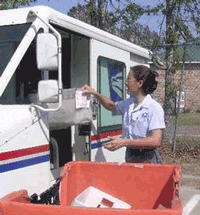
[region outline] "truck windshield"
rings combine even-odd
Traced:
[[[12,77],[9,82],[3,94],[0,98],[0,104],[29,104],[33,102],[32,100],[37,92],[37,85],[39,80],[41,80],[41,71],[38,70],[36,65],[35,38],[26,52]],[[18,46],[22,40],[29,28],[30,28],[31,24],[23,24],[21,25],[0,26],[0,76],[2,75],[5,69],[12,57]]]
[[[24,36],[30,26],[30,24],[24,24],[22,25],[4,26],[0,26],[0,76],[1,76],[3,72],[11,58],[13,54],[17,48],[20,42]]]

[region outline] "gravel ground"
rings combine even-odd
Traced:
[[[181,179],[181,186],[183,186],[192,187],[196,189],[200,189],[200,164],[195,163],[193,164],[189,164],[185,163],[187,164],[182,164],[181,167],[182,168],[181,175],[182,176]]]

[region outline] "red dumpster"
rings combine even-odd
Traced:
[[[146,164],[131,164],[123,163],[125,164],[109,163],[83,162],[72,162],[64,165],[63,176],[61,181],[60,198],[60,204],[68,206],[72,205],[74,199],[89,187],[94,187],[132,206],[129,210],[132,214],[143,214],[144,210],[150,214],[160,210],[171,213],[181,214],[181,202],[179,196],[180,170],[181,170],[180,165]],[[122,210],[118,210],[118,214],[121,214]],[[78,206],[76,210],[81,210]],[[110,208],[106,210],[113,210]]]
[[[181,215],[182,211],[181,202],[179,197],[180,167],[179,165],[163,165],[145,164],[141,165],[131,164],[100,163],[90,162],[70,162],[64,167],[60,190],[60,205],[46,205],[30,203],[30,199],[26,190],[11,193],[0,200],[0,215],[59,215],[84,215],[88,214],[103,215],[107,214],[112,215],[152,215],[150,214],[159,215]],[[130,206],[128,209],[117,208],[113,208],[114,204],[105,196],[101,202],[108,206],[107,208],[95,207],[72,206],[72,204],[76,198],[90,187],[94,187],[107,195],[119,200]]]

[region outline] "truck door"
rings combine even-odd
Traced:
[[[63,89],[76,88],[81,88],[85,84],[89,84],[89,38],[71,31],[63,27],[57,26],[59,25],[52,24],[55,29],[61,34],[62,38],[62,73]],[[54,128],[50,128],[52,143],[55,143],[52,148],[52,159],[58,154],[59,156],[59,166],[62,167],[66,163],[73,160],[89,160],[89,151],[87,150],[88,136],[80,135],[79,130],[79,125],[75,125],[67,128],[60,127]],[[57,73],[49,72],[49,79],[57,79]],[[56,148],[58,149],[58,153],[54,152]],[[53,159],[56,160],[56,158]]]
[[[91,49],[90,57],[91,63],[90,61],[91,76],[90,78],[91,86],[100,93],[106,96],[112,100],[116,102],[122,100],[126,97],[125,88],[126,71],[128,71],[130,67],[129,63],[130,61],[130,53],[107,44],[95,40],[91,40],[90,45],[90,51]],[[122,148],[113,152],[109,151],[102,146],[108,140],[107,136],[116,136],[122,134],[122,116],[111,112],[99,105],[97,117],[93,122],[92,128],[91,145],[91,161],[110,162],[125,162],[125,148]]]

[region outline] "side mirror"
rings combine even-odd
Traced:
[[[56,37],[52,34],[48,33],[41,33],[37,35],[36,48],[36,52],[37,66],[39,70],[41,70],[46,71],[44,70],[53,71],[58,70],[58,48],[57,41]]]
[[[41,80],[43,81],[39,81],[38,88],[38,98],[40,102],[45,103],[57,103],[59,101],[58,96],[58,84],[57,80]]]

